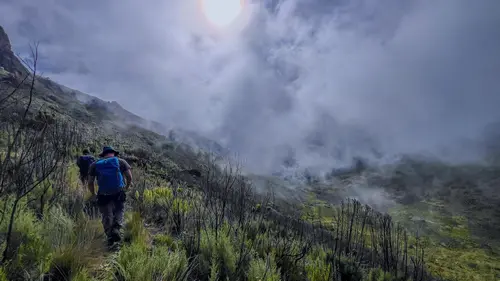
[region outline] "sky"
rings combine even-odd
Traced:
[[[24,55],[29,42],[39,41],[41,46],[43,74],[65,85],[104,99],[117,101],[125,108],[143,117],[203,134],[238,152],[247,166],[258,172],[268,172],[279,166],[284,158],[291,156],[300,167],[331,167],[347,162],[354,156],[374,157],[404,153],[427,153],[455,161],[463,161],[478,155],[468,142],[481,136],[486,125],[500,120],[500,0],[280,0],[246,1],[244,10],[235,23],[221,29],[206,22],[196,0],[86,0],[0,0],[0,23],[10,36],[15,51]]]

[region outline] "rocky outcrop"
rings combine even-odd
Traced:
[[[11,50],[11,46],[10,41],[4,29],[0,25],[0,51],[4,51],[5,50],[9,51]]]
[[[8,72],[12,75],[16,77],[22,77],[28,73],[28,71],[20,61],[15,55],[12,50],[12,47],[9,38],[7,34],[2,26],[0,26],[0,67],[3,67],[4,70]]]

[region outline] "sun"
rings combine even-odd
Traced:
[[[210,23],[215,25],[219,27],[224,27],[228,26],[236,20],[241,13],[243,9],[244,4],[243,0],[201,0],[201,8],[205,16]]]

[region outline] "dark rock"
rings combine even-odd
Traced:
[[[468,266],[474,269],[475,269],[479,266],[475,263],[469,263]]]
[[[197,177],[201,177],[201,172],[199,170],[195,169],[189,169],[191,170],[186,170],[185,172],[193,176]]]
[[[12,47],[9,39],[4,29],[0,25],[0,66],[15,76],[19,77],[23,77],[30,72],[28,71],[21,62],[14,54],[12,51]]]
[[[11,46],[10,41],[7,34],[6,33],[2,26],[0,26],[0,51],[11,51]]]
[[[483,242],[480,244],[480,248],[483,249],[490,251],[494,250],[493,249],[487,242]]]

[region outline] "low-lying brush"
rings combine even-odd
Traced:
[[[180,250],[171,251],[168,247],[160,246],[156,246],[151,249],[140,243],[134,242],[122,248],[116,260],[116,271],[115,275],[118,280],[143,281],[168,280],[174,280],[179,281],[188,280],[190,270],[187,257],[184,251]]]

